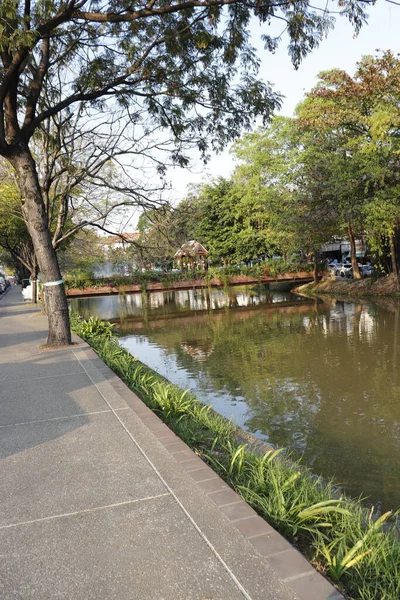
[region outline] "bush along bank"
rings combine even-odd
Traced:
[[[353,600],[400,600],[400,546],[395,524],[397,513],[386,513],[378,518],[372,509],[369,513],[358,503],[345,497],[337,498],[337,488],[316,478],[297,462],[293,461],[281,450],[269,450],[263,457],[250,451],[248,446],[237,441],[237,429],[232,423],[213,412],[211,408],[201,403],[189,393],[172,384],[136,359],[120,346],[113,332],[113,325],[93,317],[87,321],[72,315],[73,330],[88,342],[110,368],[179,436],[200,456],[267,521],[304,552],[310,561],[324,574],[328,576],[347,597]]]
[[[145,290],[147,285],[153,283],[161,283],[166,285],[170,283],[203,279],[207,282],[214,278],[220,279],[222,284],[229,282],[232,277],[241,275],[259,278],[265,275],[275,277],[289,272],[296,273],[303,271],[312,271],[313,265],[299,262],[295,263],[282,260],[271,260],[252,267],[241,266],[210,267],[208,271],[198,270],[179,272],[165,271],[138,271],[128,276],[95,277],[81,273],[65,275],[64,282],[66,289],[84,289],[89,288],[96,289],[106,287],[122,288],[131,285],[139,285]]]

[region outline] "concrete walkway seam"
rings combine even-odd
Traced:
[[[53,515],[37,519],[12,523],[6,525],[0,526],[0,530],[2,530],[37,523],[64,518],[79,515],[91,513],[98,511],[129,505],[165,497],[170,496],[170,493],[165,493],[147,497],[101,506],[61,514]]]

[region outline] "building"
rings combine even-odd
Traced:
[[[102,242],[104,245],[106,251],[113,249],[125,248],[127,243],[134,242],[138,240],[141,234],[137,232],[133,232],[131,233],[122,233],[119,235],[115,235],[102,238]]]

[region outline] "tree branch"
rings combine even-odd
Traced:
[[[42,41],[42,51],[41,60],[36,72],[35,76],[32,82],[27,100],[24,123],[23,124],[23,128],[30,124],[34,118],[37,104],[43,84],[44,78],[47,72],[49,64],[49,38],[45,37]]]
[[[130,11],[122,14],[118,13],[110,13],[90,12],[74,11],[72,16],[76,19],[93,22],[99,22],[114,23],[129,22],[154,16],[160,16],[183,11],[192,8],[209,8],[217,6],[236,4],[250,5],[242,0],[190,0],[173,5],[168,5],[157,9],[153,8],[154,2],[150,2],[150,8],[147,6],[143,9],[136,11]]]

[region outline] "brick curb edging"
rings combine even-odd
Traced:
[[[335,588],[307,561],[305,557],[259,515],[233,490],[225,483],[213,469],[209,466],[160,419],[103,361],[85,341],[81,346],[88,357],[128,405],[142,422],[187,474],[216,505],[228,520],[252,545],[268,562],[283,582],[295,592],[300,600],[344,600],[343,595]]]

